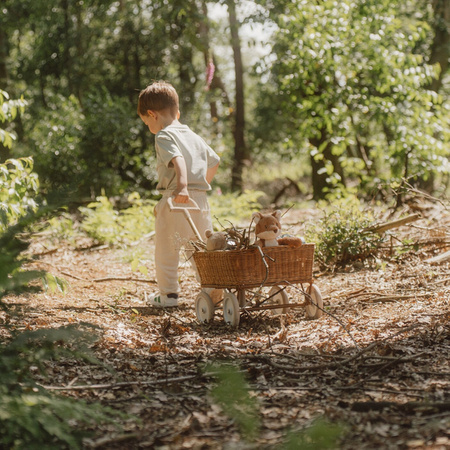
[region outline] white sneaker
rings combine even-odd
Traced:
[[[152,294],[148,296],[146,292],[144,294],[145,300],[148,305],[161,308],[170,307],[178,307],[178,294],[170,294],[166,295],[158,293]]]

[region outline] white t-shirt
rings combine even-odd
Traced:
[[[217,165],[220,160],[220,158],[204,140],[186,125],[177,123],[168,126],[156,134],[155,146],[156,148],[158,180],[157,188],[159,191],[172,190],[176,189],[176,173],[171,160],[177,156],[182,156],[186,162],[187,173],[188,189],[202,190],[206,191],[211,189],[210,185],[206,180],[206,174],[208,169]]]

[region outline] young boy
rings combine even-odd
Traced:
[[[156,135],[155,144],[156,149],[158,181],[157,189],[163,195],[155,208],[155,254],[156,276],[159,292],[154,294],[148,299],[151,305],[162,307],[173,307],[178,305],[179,286],[177,273],[178,269],[180,248],[191,239],[196,240],[195,235],[184,216],[170,211],[167,200],[172,197],[174,203],[187,204],[191,198],[197,203],[201,211],[192,211],[191,216],[202,237],[207,229],[212,229],[209,207],[206,192],[211,189],[210,183],[217,171],[220,160],[219,156],[208,146],[202,138],[178,121],[180,116],[178,94],[171,84],[161,81],[153,83],[140,92],[138,103],[138,114],[150,131]]]

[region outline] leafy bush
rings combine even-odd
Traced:
[[[126,244],[137,240],[154,230],[154,215],[153,211],[156,201],[141,199],[138,193],[134,192],[128,197],[129,207],[121,210],[116,209],[110,199],[104,195],[97,197],[96,202],[92,202],[86,207],[78,208],[83,215],[81,227],[87,234],[102,243],[113,244]],[[242,194],[216,194],[209,197],[214,226],[221,228],[216,221],[225,226],[229,225],[227,221],[236,225],[241,221],[249,219],[253,211],[260,208],[258,200],[264,193],[257,191],[247,191]]]
[[[14,120],[18,113],[22,111],[26,104],[27,104],[23,97],[17,100],[10,99],[8,93],[0,89],[0,123]],[[15,135],[8,131],[0,128],[0,144],[7,148],[11,148]]]
[[[154,229],[154,218],[153,209],[156,202],[153,200],[147,200],[141,199],[138,193],[134,193],[127,197],[131,206],[120,211],[116,209],[110,200],[105,195],[97,197],[97,201],[89,204],[87,207],[80,207],[79,209],[84,216],[81,228],[89,235],[100,242],[110,244],[125,244],[139,239],[150,232]]]
[[[84,431],[93,423],[110,422],[119,414],[98,404],[89,404],[85,401],[55,396],[34,381],[31,375],[36,370],[41,376],[45,376],[45,362],[65,356],[76,356],[93,361],[83,346],[93,340],[92,330],[88,333],[74,326],[46,329],[30,332],[17,333],[12,332],[13,338],[9,343],[0,345],[0,371],[2,375],[2,384],[0,388],[0,443],[2,448],[22,449],[43,448],[61,448],[62,443],[71,448],[80,448],[82,438],[88,434]],[[68,344],[74,347],[76,351],[67,349]]]
[[[103,187],[114,195],[119,195],[130,185],[137,188],[142,184],[149,184],[143,175],[147,155],[139,145],[139,134],[141,129],[137,126],[139,122],[134,105],[130,104],[129,100],[112,95],[104,88],[96,90],[86,97],[83,103],[84,120],[82,125],[83,131],[79,146],[80,155],[86,166],[83,182],[86,192],[94,192],[99,193]]]
[[[30,156],[26,158],[12,159],[7,160],[4,164],[0,164],[0,231],[4,230],[7,226],[15,221],[20,217],[37,208],[37,204],[35,198],[38,194],[39,182],[37,174],[33,172],[33,160]]]
[[[33,128],[26,131],[30,138],[32,151],[36,161],[35,167],[44,188],[56,189],[62,186],[78,186],[83,178],[89,163],[84,160],[79,149],[82,131],[82,125],[85,118],[78,101],[73,95],[67,98],[61,95],[50,95],[48,99],[49,107],[39,112],[39,120],[32,120],[32,112],[27,119],[27,125]],[[30,153],[30,145],[27,145],[25,149],[18,151]]]
[[[307,227],[306,234],[308,241],[316,243],[316,258],[320,265],[324,268],[332,269],[337,266],[344,266],[352,261],[363,260],[369,257],[377,254],[381,239],[377,234],[363,231],[375,222],[373,218],[367,211],[362,211],[358,200],[354,197],[348,197],[348,198],[337,200],[330,206],[323,210],[323,218]]]
[[[95,361],[86,350],[86,343],[91,343],[93,338],[92,330],[88,333],[74,326],[19,333],[5,322],[4,327],[9,334],[8,341],[0,343],[0,370],[2,381],[0,388],[0,447],[9,449],[72,448],[81,448],[84,431],[94,423],[105,422],[113,422],[118,413],[96,404],[88,404],[82,401],[54,396],[37,383],[32,376],[33,370],[38,371],[41,377],[45,375],[45,362],[62,356],[81,357],[90,361]],[[28,243],[18,238],[39,215],[22,219],[16,225],[7,229],[0,237],[0,308],[12,314],[3,299],[7,294],[17,293],[31,281],[46,274],[41,271],[22,270],[22,266],[26,260],[22,255],[28,247]],[[60,287],[64,286],[53,277],[53,282]]]

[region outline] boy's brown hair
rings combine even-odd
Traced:
[[[148,116],[147,110],[160,111],[167,109],[169,109],[174,118],[177,114],[179,109],[179,98],[175,89],[171,84],[164,81],[156,81],[151,84],[141,91],[139,95],[138,106],[137,111],[140,116]]]

